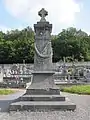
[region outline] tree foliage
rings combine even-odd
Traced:
[[[88,36],[88,34],[83,31],[79,30],[78,30],[75,28],[71,28],[73,27],[66,29],[61,30],[63,31],[56,36],[58,37],[56,37],[52,40],[52,44],[54,53],[53,60],[55,62],[59,61],[59,60],[64,58],[62,57],[71,58],[72,61],[72,57],[74,61],[75,60],[81,61],[82,60],[89,61],[90,59],[90,36]]]
[[[24,59],[27,63],[30,62],[32,63],[33,62],[34,50],[34,34],[33,30],[29,27],[26,28],[20,31],[16,29],[16,30],[9,31],[5,34],[3,36],[1,31],[0,34],[0,63],[22,63]]]
[[[22,30],[15,29],[17,30],[6,31],[8,32],[6,33],[2,33],[4,32],[0,31],[0,63],[22,63],[24,59],[26,63],[33,63],[34,59],[34,31],[29,27],[26,28]],[[89,61],[90,59],[90,36],[88,34],[81,30],[77,30],[76,28],[69,27],[71,28],[65,29],[64,29],[57,35],[52,35],[52,39],[53,57],[53,61],[56,62],[61,60],[62,59],[63,61],[63,57],[66,57],[66,60],[72,61],[75,60],[81,61],[82,60]]]

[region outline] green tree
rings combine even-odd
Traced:
[[[59,60],[64,58],[62,57],[72,57],[73,55],[74,59],[76,59],[80,61],[83,59],[86,60],[90,60],[89,57],[90,59],[89,55],[90,57],[89,53],[90,45],[88,44],[90,41],[90,39],[87,33],[83,32],[85,31],[78,30],[75,28],[71,28],[73,27],[66,29],[61,30],[63,31],[57,35],[58,36],[53,39],[55,40],[52,40],[52,44],[54,53],[53,60],[55,62],[59,61]]]

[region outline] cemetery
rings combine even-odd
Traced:
[[[43,7],[38,13],[38,15],[42,18],[35,24],[34,25],[34,33],[35,31],[34,44],[35,49],[34,56],[34,64],[28,64],[24,62],[23,64],[1,64],[0,67],[0,87],[2,91],[0,91],[0,114],[4,113],[3,114],[2,118],[4,119],[21,120],[19,119],[26,120],[33,119],[33,120],[46,118],[47,119],[66,120],[64,119],[70,120],[70,119],[74,120],[78,119],[79,120],[84,120],[88,113],[84,112],[89,110],[89,106],[87,108],[87,101],[89,105],[90,95],[90,63],[88,62],[66,62],[65,56],[62,62],[58,62],[54,63],[52,62],[53,52],[51,41],[52,25],[46,19],[46,15],[47,17],[48,13]],[[4,96],[1,95],[6,95]]]
[[[68,63],[64,63],[64,61],[61,66],[60,63],[57,67],[57,65],[55,66],[54,64],[54,68],[55,74],[54,73],[53,77],[55,84],[71,84],[69,83],[74,84],[87,84],[88,82],[88,85],[90,81],[89,77],[90,79],[89,75],[90,77],[90,69],[88,65],[88,67],[85,65],[78,66],[77,63],[76,63],[73,68],[72,64],[68,66]],[[31,82],[32,76],[33,76],[32,74],[33,68],[33,64],[25,64],[24,70],[21,68],[23,68],[23,64],[18,65],[16,64],[12,65],[14,64],[10,65],[11,66],[7,68],[6,65],[2,65],[4,66],[3,69],[1,64],[1,66],[0,83],[2,83],[1,86],[8,85],[6,86],[14,88],[16,87],[20,87],[21,84],[23,88],[24,87],[27,85],[25,84]],[[29,68],[26,66],[30,66]],[[64,66],[65,64],[66,66],[66,67]]]

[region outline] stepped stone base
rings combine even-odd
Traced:
[[[59,95],[60,94],[60,90],[59,89],[55,89],[49,88],[51,89],[27,89],[26,93],[24,94],[29,95]]]
[[[25,96],[21,96],[20,101],[65,101],[65,97],[58,95],[23,95]]]
[[[21,102],[12,103],[10,106],[10,111],[14,111],[21,110],[19,111],[29,110],[33,111],[42,110],[70,110],[74,111],[76,107],[77,106],[69,101],[46,101],[48,102],[42,101],[19,101]]]
[[[17,98],[17,102],[13,103],[10,105],[10,109],[8,110],[13,111],[21,110],[19,111],[25,110],[29,110],[33,111],[40,110],[75,110],[76,106],[76,105],[72,103],[64,97],[60,95],[60,89],[55,85],[52,77],[53,77],[54,72],[46,71],[41,72],[43,71],[36,72],[36,70],[33,74],[33,79],[32,83],[29,87],[28,89],[27,87],[26,93],[18,99]]]
[[[11,104],[9,109],[10,111],[14,111],[21,110],[19,111],[29,110],[33,111],[42,110],[70,110],[74,111],[76,109],[76,105],[63,96],[59,95],[24,95],[20,97],[17,102]]]

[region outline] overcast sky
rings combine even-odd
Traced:
[[[7,31],[7,30],[16,29],[22,29],[28,26],[32,27],[33,29],[33,24],[34,24],[41,19],[40,18],[38,15],[38,11],[42,8],[45,8],[48,12],[48,16],[46,17],[47,21],[48,21],[53,24],[53,28],[52,32],[53,34],[57,34],[60,33],[61,30],[68,27],[76,27],[77,29],[81,29],[87,32],[88,33],[90,33],[90,0],[0,0],[0,30]]]

